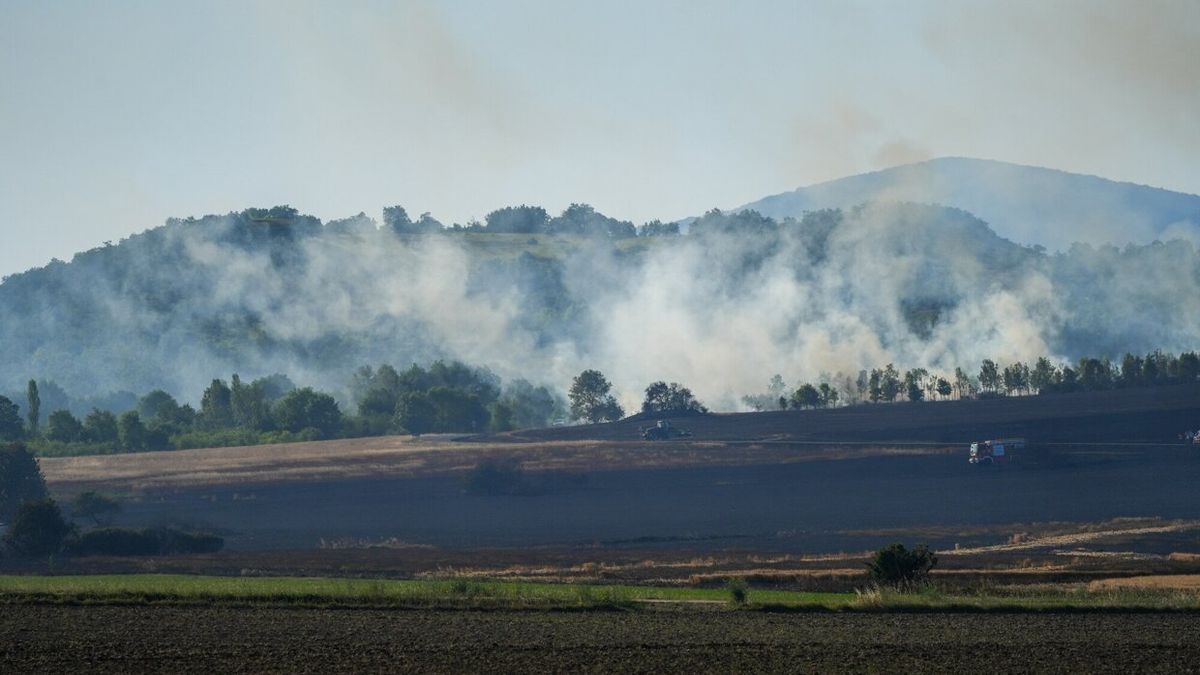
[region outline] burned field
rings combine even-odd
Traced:
[[[684,440],[645,442],[637,432],[648,420],[470,438],[382,439],[48,460],[43,465],[52,488],[62,498],[91,488],[120,496],[120,526],[172,525],[219,532],[228,544],[222,553],[140,559],[92,557],[56,561],[54,574],[184,573],[239,577],[354,577],[461,585],[468,595],[474,584],[581,584],[601,589],[724,594],[729,578],[749,581],[752,604],[739,611],[720,599],[551,609],[391,607],[290,606],[268,603],[145,602],[11,597],[0,619],[0,669],[25,672],[89,669],[247,672],[571,670],[653,672],[905,669],[914,672],[981,670],[1184,671],[1199,669],[1194,589],[1200,570],[1200,451],[1171,441],[1171,435],[1200,421],[1200,387],[941,404],[868,406],[828,411],[703,416],[676,420],[695,434]],[[930,579],[940,593],[996,605],[969,611],[928,598],[925,610],[872,605],[863,566],[870,550],[894,541],[930,544],[940,559]],[[1017,434],[1052,445],[1052,460],[980,469],[965,461],[968,441]],[[519,468],[524,489],[491,493],[469,490],[474,469],[493,459]],[[849,593],[848,611],[772,607],[759,599],[771,593]],[[3,560],[4,573],[47,572]],[[1108,608],[1080,607],[1098,598],[1111,598]],[[1046,596],[1066,605],[1037,606]]]
[[[395,611],[246,608],[15,606],[0,614],[0,670],[11,672],[61,672],[84,668],[99,672],[159,671],[166,672],[386,672],[604,671],[613,672],[834,672],[885,669],[909,672],[985,672],[1038,670],[1092,672],[1188,672],[1200,667],[1194,614],[850,614],[733,612],[701,609],[624,612]]]
[[[123,496],[122,526],[178,525],[221,532],[231,551],[332,548],[374,544],[458,549],[531,547],[715,551],[730,548],[794,554],[868,550],[907,532],[940,549],[997,543],[997,527],[1019,523],[1092,522],[1118,518],[1200,519],[1194,486],[1200,483],[1200,451],[1171,441],[1176,430],[1200,423],[1200,386],[975,401],[860,406],[823,411],[701,416],[676,421],[694,432],[691,438],[660,443],[636,440],[640,421],[532,431],[488,438],[452,439],[370,439],[276,446],[43,460],[52,487],[62,496],[92,488]],[[966,443],[1003,434],[1025,436],[1051,447],[1052,461],[984,471],[966,464]],[[506,494],[474,494],[465,489],[472,467],[489,458],[507,459],[519,465],[532,489]],[[1152,553],[1171,553],[1187,541],[1160,545]]]

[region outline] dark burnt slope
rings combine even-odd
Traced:
[[[1022,436],[1041,442],[1127,442],[1165,443],[1176,441],[1181,431],[1200,428],[1200,384],[1177,386],[940,402],[868,404],[824,410],[782,411],[709,415],[671,419],[674,424],[693,433],[692,441],[803,441],[838,443],[955,443],[1006,436]],[[535,441],[572,440],[639,440],[639,428],[652,423],[645,420],[631,419],[615,423],[521,431],[504,437]]]

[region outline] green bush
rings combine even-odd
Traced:
[[[875,552],[871,561],[867,563],[868,572],[873,581],[880,584],[898,586],[922,581],[926,579],[930,570],[937,565],[937,557],[924,545],[919,545],[910,550],[900,543],[894,543]]]
[[[5,544],[17,555],[34,557],[53,555],[62,550],[64,543],[75,529],[65,521],[57,504],[51,498],[24,502],[18,510],[11,527],[4,537]]]
[[[731,577],[726,584],[726,589],[730,595],[730,602],[734,605],[738,606],[745,605],[748,598],[749,588],[748,583],[744,577]]]
[[[224,542],[221,537],[204,533],[190,533],[168,528],[151,529],[104,528],[83,533],[69,546],[69,552],[75,555],[149,556],[216,552],[222,548]]]

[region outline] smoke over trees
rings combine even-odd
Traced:
[[[166,226],[6,279],[0,287],[1,392],[24,400],[23,385],[37,376],[44,411],[66,410],[53,383],[67,385],[77,419],[94,407],[119,411],[134,407],[137,390],[192,396],[212,383],[213,374],[239,372],[254,378],[286,371],[300,384],[331,393],[346,410],[361,404],[344,375],[361,363],[461,361],[556,391],[591,363],[604,370],[615,403],[636,408],[646,382],[688,382],[699,399],[717,410],[736,409],[775,372],[794,382],[824,383],[850,400],[894,401],[909,393],[902,374],[923,367],[930,375],[916,386],[924,397],[940,396],[938,376],[962,396],[973,387],[1038,389],[1048,381],[1035,359],[1067,364],[1054,387],[1101,386],[1112,375],[1078,358],[1192,349],[1200,340],[1200,255],[1184,240],[1123,248],[1077,245],[1057,255],[1007,242],[965,211],[910,204],[872,204],[775,221],[757,214],[709,211],[680,236],[674,224],[647,224],[642,233],[581,203],[554,217],[536,206],[511,207],[488,214],[487,224],[440,228],[432,216],[413,219],[400,207],[388,207],[380,228],[365,214],[325,224],[286,206],[169,222]],[[255,427],[280,396],[226,385],[207,400],[190,398],[204,420]],[[385,391],[365,402],[380,424],[394,424],[398,397]],[[1130,363],[1121,381],[1136,381],[1158,365]],[[970,381],[985,358],[997,366],[996,376]],[[138,411],[148,429],[156,414]],[[1030,366],[1022,372],[1003,370],[1018,362]],[[861,370],[866,388],[854,385]]]

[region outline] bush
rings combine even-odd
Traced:
[[[502,460],[486,459],[479,462],[468,475],[466,483],[466,493],[474,495],[527,495],[536,494],[537,490],[526,478],[519,464],[513,460]]]
[[[149,556],[216,552],[222,548],[224,542],[221,537],[204,533],[191,533],[168,528],[152,529],[105,528],[85,532],[74,541],[68,550],[75,555]]]
[[[74,528],[63,519],[60,509],[52,498],[25,502],[18,510],[12,525],[4,539],[7,546],[19,556],[48,556],[59,552]]]
[[[937,557],[924,545],[919,545],[910,551],[901,543],[895,543],[878,550],[867,564],[869,574],[872,580],[880,584],[895,586],[914,583],[926,579],[930,570],[937,565]]]
[[[749,587],[745,578],[741,577],[731,577],[726,584],[726,588],[730,595],[730,601],[733,605],[740,606],[746,604],[748,597]]]

